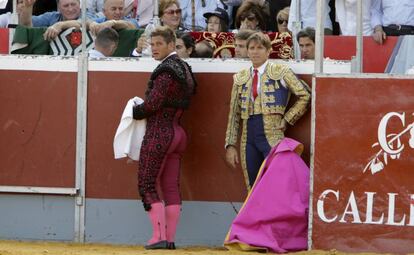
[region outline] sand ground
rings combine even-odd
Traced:
[[[181,255],[256,255],[260,253],[250,252],[228,251],[221,247],[180,247],[176,250],[146,250],[141,246],[112,245],[98,244],[82,244],[58,242],[29,242],[0,240],[0,255],[139,255],[143,254],[154,255],[174,254]],[[329,251],[311,251],[292,253],[290,254],[301,255],[336,255],[347,254],[334,250]]]

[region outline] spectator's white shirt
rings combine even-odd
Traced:
[[[154,4],[152,0],[138,0],[137,17],[138,22],[140,27],[146,26],[150,21],[153,17],[154,9]]]
[[[92,58],[105,58],[105,54],[104,56],[100,51],[95,50],[97,49],[93,49],[89,51],[89,57]]]
[[[8,2],[8,0],[0,0],[0,9],[4,9],[6,6]]]
[[[414,0],[372,0],[371,11],[371,25],[374,29],[377,25],[388,26],[392,24],[399,25],[409,25],[414,26]]]
[[[105,0],[87,0],[86,5],[87,10],[92,13],[98,13],[103,11],[104,1]]]
[[[7,28],[9,23],[10,23],[11,17],[12,15],[9,11],[8,13],[2,14],[0,16],[0,28]]]
[[[289,17],[288,28],[290,31],[294,31],[293,22],[297,20],[298,18],[296,13],[298,8],[296,3],[299,1],[300,3],[300,13],[301,29],[308,27],[316,28],[316,0],[297,0],[292,0],[291,3]],[[324,27],[332,30],[332,23],[329,16],[330,9],[329,4],[329,0],[324,0],[324,16],[325,18]]]
[[[220,0],[194,0],[195,2],[195,26],[202,30],[205,30],[206,26],[207,26],[205,17],[202,15],[205,13],[214,11],[217,7],[224,8]],[[191,30],[192,28],[192,0],[180,0],[180,6],[182,10],[182,22],[185,28]],[[204,1],[205,5],[204,8],[202,2]]]
[[[357,6],[357,0],[335,0],[336,16],[336,21],[339,23],[342,35],[349,35],[356,36]],[[371,26],[370,11],[371,13],[371,0],[362,0],[363,8],[362,12],[363,24],[363,35],[368,36],[372,35],[373,29]]]

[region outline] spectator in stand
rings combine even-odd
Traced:
[[[6,12],[8,13],[2,14],[0,16],[0,28],[7,28],[10,23],[11,25],[12,19],[12,13],[10,12]],[[17,3],[17,11],[16,11],[18,15],[21,13],[23,6],[23,0],[18,0]]]
[[[248,58],[247,51],[247,46],[246,48],[247,39],[256,31],[246,29],[245,30],[239,31],[235,36],[235,57],[238,58]]]
[[[299,32],[296,37],[300,48],[301,59],[314,59],[315,55],[315,31],[312,27],[307,27]]]
[[[206,31],[208,32],[215,33],[224,32],[228,32],[228,30],[229,18],[227,13],[224,9],[218,8],[212,12],[208,12],[203,15],[206,19],[207,24]]]
[[[194,40],[188,32],[179,31],[175,33],[177,38],[176,41],[176,51],[179,57],[182,58],[187,58],[194,57],[195,53],[195,44]]]
[[[372,0],[371,11],[371,25],[374,29],[373,38],[377,43],[381,44],[385,41],[387,36],[414,35],[414,0]]]
[[[275,25],[274,20],[278,19],[277,18],[277,15],[283,8],[288,7],[291,5],[291,0],[275,0],[277,1],[272,0],[274,1],[269,1],[269,11],[270,15],[269,19],[267,23],[267,29],[270,31],[277,31],[277,22]]]
[[[32,16],[33,6],[36,0],[24,0],[23,5],[21,12],[19,16],[19,24],[25,26],[32,27],[48,27],[44,34],[44,40],[50,40],[54,38],[62,31],[68,28],[72,27],[81,28],[80,17],[81,17],[80,0],[57,0],[58,11],[52,12],[48,12],[38,16]],[[86,15],[90,17],[90,13]]]
[[[299,21],[301,25],[300,29],[310,27],[316,29],[316,0],[300,0],[300,19]],[[329,15],[330,9],[329,4],[329,0],[324,0],[324,20],[325,18],[324,25],[325,29],[324,33],[328,35],[332,35],[333,29],[332,22]],[[293,0],[291,2],[288,27],[289,31],[294,31],[294,22],[296,22],[299,17],[297,17],[296,12],[298,8],[297,1]]]
[[[357,0],[335,0],[336,16],[336,21],[339,23],[341,35],[352,36],[356,36],[356,29],[357,23],[356,25],[357,15]],[[373,31],[371,24],[371,8],[370,10],[371,4],[371,0],[362,0],[363,6],[363,35],[367,36],[371,36]]]
[[[235,8],[237,8],[242,4],[243,0],[219,0],[223,5],[224,6],[223,9],[225,9],[228,15],[229,19],[229,28],[234,28],[234,21],[233,19],[235,15],[234,11],[238,9]]]
[[[105,0],[104,2],[103,13],[105,17],[94,19],[94,21],[89,24],[89,28],[92,33],[96,35],[98,34],[100,30],[110,27],[117,30],[124,29],[135,29],[139,27],[137,20],[133,19],[125,18],[124,13],[124,0]]]
[[[180,0],[181,5],[183,12],[183,17],[182,15],[184,27],[193,31],[204,31],[206,27],[206,21],[203,14],[209,12],[213,12],[217,7],[224,8],[223,4],[218,0]],[[194,9],[195,15],[192,14]]]
[[[242,4],[237,11],[236,16],[236,28],[241,31],[245,29],[256,30],[266,31],[266,20],[268,17],[268,8],[264,3],[259,0],[245,0]],[[238,31],[233,31],[236,32]]]
[[[181,26],[182,16],[182,11],[179,4],[178,0],[161,0],[159,4],[159,12],[161,24],[170,28],[175,32],[180,31],[186,31],[186,29]],[[137,42],[137,47],[132,54],[134,56],[140,56],[143,49],[147,48],[149,45],[147,38],[143,33]]]
[[[290,32],[288,28],[289,16],[290,7],[285,7],[284,9],[280,10],[276,17],[277,25],[277,32],[281,33],[286,32]]]
[[[119,40],[119,36],[117,32],[112,28],[103,28],[97,35],[95,41],[95,47],[94,49],[89,51],[89,57],[94,58],[99,58],[108,57],[112,56],[116,49],[118,45]]]
[[[212,58],[214,54],[214,49],[212,45],[206,40],[204,40],[197,43],[196,42],[195,49],[195,57],[200,58]]]
[[[174,31],[189,31],[184,27],[182,25],[182,9],[180,8],[180,4],[178,0],[161,0],[159,6],[159,13],[161,24],[169,27]]]

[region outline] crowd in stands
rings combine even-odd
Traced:
[[[159,0],[159,23],[172,28],[177,34],[179,41],[177,50],[182,53],[184,57],[206,57],[213,56],[214,47],[207,42],[193,42],[188,34],[193,31],[204,31],[212,33],[231,32],[235,35],[234,40],[235,57],[245,57],[243,46],[247,36],[253,31],[288,33],[293,33],[300,46],[302,58],[313,58],[316,18],[316,6],[317,0],[288,0],[284,1],[256,0]],[[144,29],[152,24],[153,19],[154,5],[152,0],[87,0],[87,28],[95,36],[106,28],[111,28],[118,31],[122,29]],[[54,1],[36,0],[17,0],[18,25],[30,27],[48,27],[43,36],[45,40],[52,40],[64,30],[70,27],[81,28],[81,0],[58,0]],[[372,37],[377,43],[382,44],[388,36],[414,34],[414,0],[363,0],[363,35]],[[357,0],[324,0],[324,15],[325,35],[356,35]],[[2,0],[7,6],[0,6],[0,27],[7,27],[12,25],[12,0]],[[135,56],[141,56],[143,50],[149,47],[147,35],[144,33],[137,42],[136,48],[131,54]]]

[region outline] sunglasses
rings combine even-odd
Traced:
[[[286,22],[286,24],[288,24],[288,20],[281,19],[277,19],[278,24],[281,25]]]
[[[177,10],[172,10],[164,11],[164,14],[172,15],[176,14],[174,15],[181,15],[182,11],[182,9],[175,9]]]

